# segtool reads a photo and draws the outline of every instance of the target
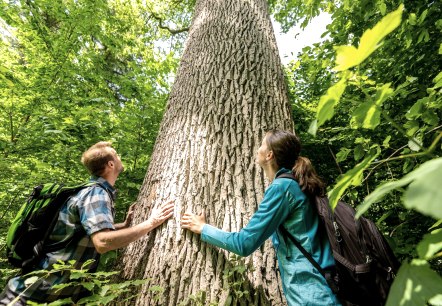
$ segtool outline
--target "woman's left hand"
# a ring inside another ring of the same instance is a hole
[[[196,215],[192,213],[186,213],[182,216],[181,221],[181,227],[185,229],[187,229],[195,233],[200,234],[201,234],[204,224],[206,224],[205,218],[204,213],[204,211],[202,215]]]

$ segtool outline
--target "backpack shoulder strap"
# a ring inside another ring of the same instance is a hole
[[[105,185],[99,182],[95,181],[96,182],[91,182],[87,183],[88,185],[86,186],[90,186],[97,185],[101,187],[101,188],[105,190],[109,197],[112,203],[114,202],[114,196],[108,189]]]
[[[58,219],[59,213],[55,213],[53,221],[52,219],[49,229],[45,234],[44,238],[41,242],[41,248],[45,253],[52,252],[65,248],[69,244],[73,241],[81,237],[81,232],[74,233],[74,236],[69,239],[48,245],[47,242],[52,231]],[[105,187],[100,184],[96,182],[88,182],[70,188],[61,192],[67,192],[68,195],[63,202],[67,202],[72,195],[76,194],[82,190],[86,188],[91,186],[98,185],[107,191]],[[34,253],[38,253],[38,251],[34,249]],[[61,204],[58,210],[59,212],[61,208]],[[112,201],[111,194],[110,196],[111,200]]]
[[[300,251],[321,274],[324,278],[326,277],[324,269],[315,261],[309,252],[305,250],[305,249],[287,229],[281,224],[279,228],[282,234],[289,238]]]
[[[293,174],[291,173],[282,173],[277,176],[275,177],[278,178],[286,178],[291,179],[296,181],[296,180]]]

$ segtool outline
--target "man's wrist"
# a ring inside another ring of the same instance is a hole
[[[148,220],[144,221],[145,228],[148,232],[155,228],[154,222],[151,222],[153,221],[149,218]]]

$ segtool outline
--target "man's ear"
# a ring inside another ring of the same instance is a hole
[[[115,165],[113,160],[109,160],[111,161],[108,161],[107,165],[112,168],[114,168]]]
[[[266,160],[269,161],[273,159],[274,157],[273,151],[269,150],[266,156]]]

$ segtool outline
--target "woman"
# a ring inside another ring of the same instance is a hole
[[[235,233],[224,231],[205,223],[205,217],[187,213],[181,219],[182,228],[188,229],[201,235],[202,240],[242,256],[247,256],[263,244],[265,240],[271,236],[276,251],[285,295],[289,305],[340,305],[337,299],[318,270],[305,258],[288,237],[283,237],[278,226],[283,225],[301,244],[324,269],[332,268],[334,264],[330,245],[325,235],[318,235],[319,218],[308,197],[323,194],[324,186],[312,167],[308,159],[299,156],[301,145],[299,139],[292,133],[280,130],[272,130],[266,134],[257,153],[256,161],[263,169],[266,176],[271,182],[258,209],[252,217],[247,226]],[[292,171],[297,181],[286,178],[277,178],[280,174]]]

